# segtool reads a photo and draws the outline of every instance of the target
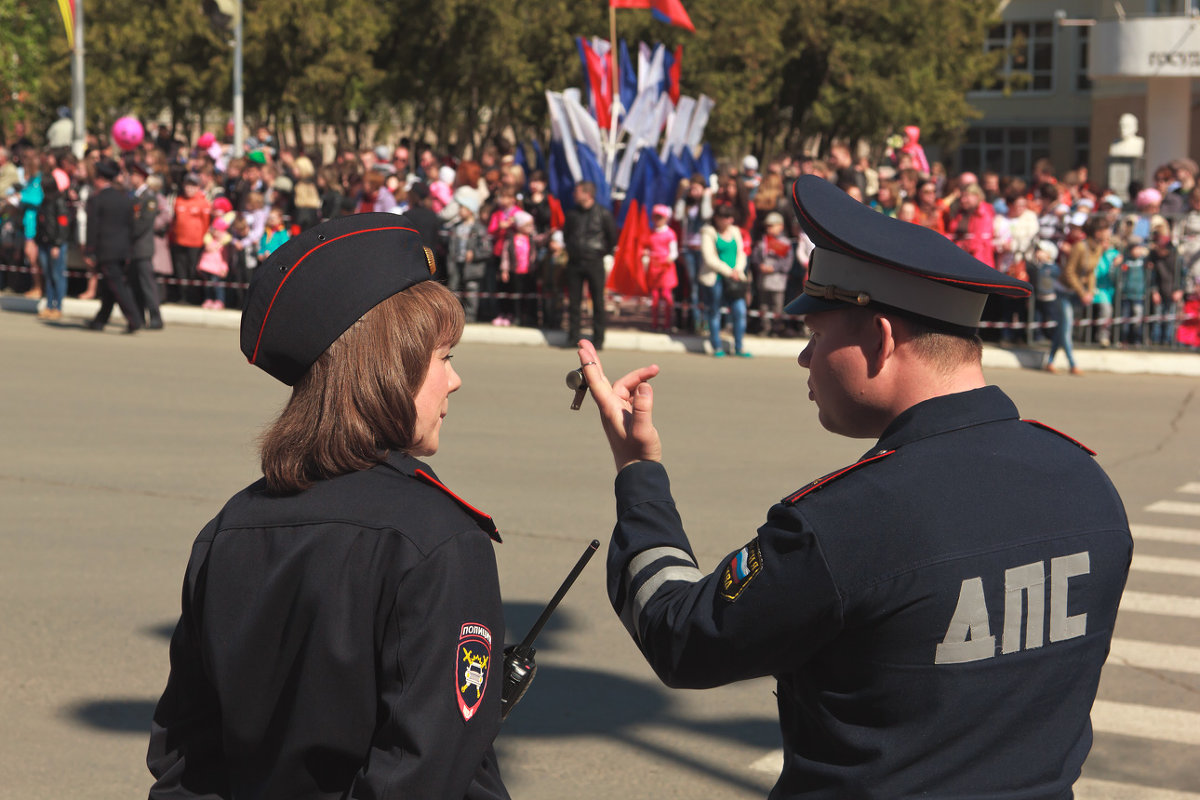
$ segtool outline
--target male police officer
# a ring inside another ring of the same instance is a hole
[[[976,328],[988,294],[1027,296],[1029,286],[993,271],[930,230],[875,214],[817,177],[805,176],[792,189],[799,221],[816,246],[805,292],[788,310],[806,315],[813,336],[799,358],[822,425],[835,434],[879,440],[859,461],[792,493],[771,508],[756,536],[708,576],[699,570],[672,499],[651,414],[653,366],[633,371],[610,386],[590,344],[581,341],[579,353],[616,461],[617,520],[608,558],[608,589],[614,607],[660,678],[670,686],[701,688],[764,675],[775,675],[785,763],[771,798],[909,797],[1068,798],[1092,742],[1089,716],[1131,557],[1132,543],[1122,502],[1088,449],[1037,423],[1020,420],[1013,402],[983,379]]]

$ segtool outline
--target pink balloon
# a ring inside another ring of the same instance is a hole
[[[132,151],[144,141],[144,128],[138,119],[132,116],[124,116],[114,123],[111,130],[113,140],[122,151]]]
[[[210,132],[204,132],[197,140],[197,145],[200,149],[207,150],[215,141],[215,136]]]

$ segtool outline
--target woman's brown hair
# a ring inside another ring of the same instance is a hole
[[[261,466],[271,493],[292,494],[309,488],[315,481],[370,468],[384,460],[389,451],[405,451],[412,446],[416,420],[414,398],[425,379],[434,350],[455,345],[463,332],[464,317],[460,301],[440,283],[426,280],[377,304],[334,341],[296,384],[285,408],[260,438]]]

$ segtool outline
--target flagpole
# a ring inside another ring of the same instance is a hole
[[[609,139],[606,156],[606,177],[611,185],[613,174],[618,126],[617,122],[619,97],[618,68],[617,58],[618,54],[616,31],[616,9],[611,0],[609,0],[610,20],[610,46],[609,50],[611,69],[610,96],[610,122]]]

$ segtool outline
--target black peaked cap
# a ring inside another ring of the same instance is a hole
[[[434,263],[423,246],[419,233],[405,224],[406,219],[390,213],[365,213],[334,218],[299,234],[274,251],[255,271],[241,320],[241,349],[250,362],[287,385],[294,385],[315,361],[344,331],[378,303],[420,282],[433,278]]]
[[[825,250],[882,268],[896,279],[910,278],[979,294],[993,294],[1017,298],[1028,297],[1033,289],[1029,284],[1011,277],[984,264],[938,232],[920,225],[888,217],[855,200],[835,185],[817,176],[807,175],[796,179],[792,189],[792,199],[799,223],[818,250]],[[843,302],[805,294],[789,303],[788,312],[802,314],[844,307]],[[871,292],[870,285],[839,287],[853,291]]]

